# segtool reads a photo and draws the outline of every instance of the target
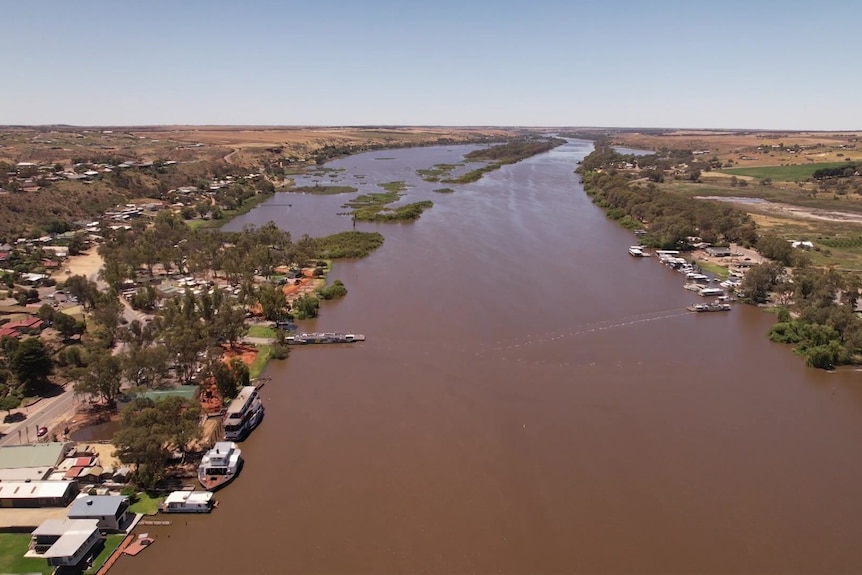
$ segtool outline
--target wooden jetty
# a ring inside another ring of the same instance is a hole
[[[158,526],[168,526],[172,525],[172,521],[168,520],[141,520],[137,525]]]

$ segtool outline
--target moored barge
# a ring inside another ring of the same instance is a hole
[[[289,345],[323,344],[330,343],[349,343],[365,341],[365,335],[352,333],[333,332],[315,333],[301,333],[291,336],[285,337],[285,343]]]

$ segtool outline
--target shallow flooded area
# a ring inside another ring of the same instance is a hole
[[[113,569],[118,573],[841,573],[862,571],[862,502],[856,493],[862,481],[862,461],[856,454],[862,430],[862,401],[858,371],[825,372],[809,369],[788,347],[770,343],[765,335],[775,316],[740,304],[728,313],[690,313],[685,307],[705,300],[682,288],[685,278],[651,258],[633,258],[626,252],[634,237],[610,221],[587,199],[573,171],[592,144],[575,140],[557,149],[487,174],[481,181],[438,195],[414,173],[439,163],[457,162],[465,150],[445,147],[374,152],[332,162],[336,184],[366,179],[358,194],[378,183],[402,180],[413,185],[404,200],[432,199],[435,205],[413,224],[358,224],[356,229],[381,231],[386,244],[364,260],[336,263],[331,279],[342,279],[350,292],[343,301],[323,304],[319,320],[301,323],[301,331],[354,331],[366,334],[367,342],[292,348],[289,360],[271,363],[265,375],[273,379],[261,390],[268,417],[241,446],[245,463],[241,477],[216,494],[220,506],[209,516],[171,517],[173,525],[147,527],[158,543],[138,557],[123,557]],[[295,235],[321,235],[352,228],[339,206],[350,196],[283,195],[231,223],[231,229],[272,220]]]

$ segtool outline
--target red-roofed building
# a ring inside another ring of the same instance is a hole
[[[87,473],[88,469],[86,467],[76,466],[66,471],[65,475],[65,479],[77,479],[81,475]]]
[[[44,321],[34,316],[33,318],[11,322],[0,328],[0,338],[5,336],[20,337],[25,330],[41,330],[44,325]]]

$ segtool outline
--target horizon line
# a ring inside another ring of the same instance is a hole
[[[82,129],[93,128],[103,129],[116,128],[128,129],[157,128],[234,128],[281,129],[320,129],[423,128],[476,129],[519,129],[552,130],[607,130],[650,131],[751,132],[825,133],[862,132],[862,128],[830,129],[772,128],[745,128],[741,127],[731,128],[706,127],[634,126],[556,125],[468,124],[297,124],[211,124],[207,123],[199,124],[156,123],[136,124],[84,124],[47,123],[43,124],[0,124],[0,129],[28,128],[33,129],[56,128],[78,128]]]

